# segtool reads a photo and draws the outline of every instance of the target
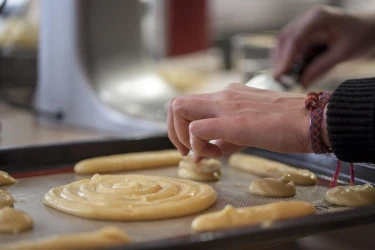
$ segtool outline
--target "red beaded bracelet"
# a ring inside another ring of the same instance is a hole
[[[324,143],[322,139],[321,132],[321,123],[323,119],[324,109],[328,102],[333,92],[311,92],[307,94],[305,101],[305,106],[307,110],[311,111],[310,124],[310,131],[311,143],[314,153],[319,154],[327,153],[327,152],[331,153],[333,151],[327,147]]]
[[[311,142],[314,153],[319,154],[328,153],[332,153],[332,149],[327,147],[324,143],[322,139],[321,132],[321,124],[323,117],[324,113],[324,109],[328,102],[333,92],[319,92],[312,92],[308,93],[305,99],[305,106],[307,110],[311,111],[310,124],[310,132]],[[331,179],[330,187],[336,187],[338,178],[342,165],[342,161],[339,159],[333,176]],[[350,185],[354,185],[355,179],[355,171],[353,163],[349,163],[350,165]]]

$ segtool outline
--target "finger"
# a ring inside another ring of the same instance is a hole
[[[224,155],[228,155],[242,150],[243,149],[247,147],[243,145],[238,145],[221,140],[216,140],[215,143],[218,147],[219,146]]]
[[[231,140],[235,137],[239,130],[233,130],[233,125],[237,120],[234,118],[210,118],[208,119],[199,120],[191,122],[189,127],[190,137],[190,141],[193,151],[198,155],[202,156],[217,157],[221,156],[224,153],[218,145],[209,143],[210,140],[215,140],[219,139],[233,143],[227,139],[229,138]]]
[[[169,102],[168,107],[167,126],[168,124],[168,136],[171,141],[181,154],[181,155],[185,156],[188,154],[189,150],[189,149],[182,144],[179,140],[177,136],[174,124],[173,105],[175,98]]]
[[[173,107],[173,120],[174,128],[178,141],[188,149],[192,149],[190,144],[189,133],[189,125],[191,121],[207,118],[214,117],[216,116],[216,113],[219,108],[216,104],[216,101],[204,99],[199,99],[190,97],[188,98],[179,98],[174,100]]]
[[[345,55],[348,53],[345,53],[345,46],[341,46],[337,45],[339,46],[333,46],[327,51],[319,56],[314,60],[308,66],[302,76],[300,81],[303,86],[306,87],[313,81],[331,69],[340,62],[344,60],[345,60]]]
[[[198,163],[205,157],[195,155],[193,158],[194,160],[194,162]]]
[[[185,118],[181,116],[174,116],[174,120],[175,128],[178,139],[184,146],[190,150],[191,150],[189,135],[188,126],[189,128],[190,121]]]
[[[190,132],[190,144],[192,148],[192,150],[195,154],[196,156],[205,157],[218,157],[222,156],[222,152],[220,148],[216,145],[208,142],[210,141],[208,140],[204,140],[201,138],[196,136],[192,133]],[[194,125],[194,123],[198,124],[199,127],[203,120],[199,120],[191,123],[189,127],[189,131],[194,131],[195,130]]]

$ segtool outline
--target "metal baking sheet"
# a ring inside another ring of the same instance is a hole
[[[68,215],[43,205],[43,196],[51,188],[92,176],[76,175],[70,171],[77,160],[89,157],[125,152],[152,150],[171,148],[170,144],[166,137],[159,137],[140,140],[115,140],[68,144],[0,150],[1,168],[19,177],[19,183],[15,185],[0,187],[9,191],[16,198],[15,207],[28,212],[34,218],[34,226],[33,230],[16,235],[0,235],[0,240],[2,244],[25,240],[35,239],[53,234],[62,234],[88,231],[92,231],[107,225],[114,225],[124,229],[133,241],[131,245],[115,248],[119,249],[189,249],[193,248],[203,249],[219,247],[228,249],[259,246],[265,245],[332,229],[358,225],[363,222],[375,222],[375,211],[373,207],[350,209],[330,205],[324,201],[324,194],[327,190],[328,176],[321,174],[332,169],[331,162],[333,158],[325,156],[320,164],[315,164],[313,159],[306,161],[306,155],[281,155],[254,149],[247,150],[247,152],[283,161],[292,161],[294,166],[307,167],[311,163],[321,178],[318,185],[307,187],[298,186],[296,196],[286,199],[261,197],[253,195],[248,192],[248,184],[257,177],[224,166],[222,179],[218,182],[207,183],[214,187],[218,193],[218,200],[216,204],[200,214],[222,209],[227,204],[231,204],[236,207],[250,206],[264,204],[281,200],[296,200],[312,202],[316,206],[318,215],[278,222],[267,228],[253,226],[207,233],[193,233],[190,228],[191,221],[199,214],[178,218],[164,220],[137,222],[114,222],[90,220]],[[128,173],[177,177],[177,167],[132,171]],[[226,164],[226,157],[221,160]],[[322,162],[331,164],[325,166]],[[345,182],[345,173],[342,178]]]

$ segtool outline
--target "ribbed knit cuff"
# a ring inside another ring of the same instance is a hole
[[[375,78],[348,80],[341,84],[333,93],[329,102],[327,112],[327,124],[328,136],[334,153],[338,159],[349,162],[375,162],[375,136],[374,131],[375,91]]]

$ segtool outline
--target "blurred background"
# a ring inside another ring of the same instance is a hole
[[[166,115],[165,104],[173,97],[187,94],[217,91],[232,82],[245,83],[259,71],[272,69],[271,55],[280,29],[292,19],[320,3],[340,7],[353,12],[375,12],[375,0],[184,0],[5,0],[0,0],[0,119],[1,125],[0,148],[7,147],[113,137],[123,137],[166,133]],[[373,227],[365,226],[360,228],[343,230],[305,238],[274,249],[373,249],[371,238]],[[330,90],[347,78],[374,76],[375,60],[371,59],[352,61],[339,65],[317,81],[313,88]],[[297,87],[288,91],[301,92],[309,91]]]
[[[231,82],[246,83],[255,73],[265,69],[272,69],[271,55],[280,29],[292,19],[318,4],[324,4],[341,7],[353,12],[375,12],[375,0],[238,0],[234,1],[218,0],[130,0],[126,1],[118,0],[1,0],[0,7],[0,98],[2,102],[35,115],[36,121],[85,128],[114,135],[129,136],[143,134],[166,133],[166,114],[165,105],[172,97],[186,94],[218,91]],[[332,89],[347,78],[373,75],[374,60],[368,59],[340,65],[319,80],[316,89]],[[297,87],[289,91],[301,92],[306,91]]]

